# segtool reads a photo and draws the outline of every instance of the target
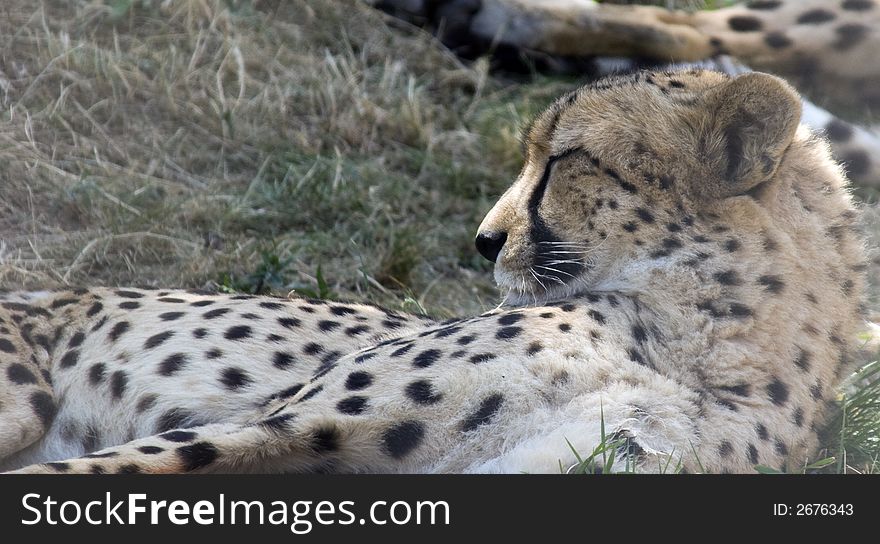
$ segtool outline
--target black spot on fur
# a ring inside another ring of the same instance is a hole
[[[417,403],[423,405],[428,405],[438,403],[442,398],[442,394],[435,392],[430,381],[424,379],[415,381],[406,386],[405,393],[408,398]]]
[[[505,327],[499,329],[496,334],[496,338],[500,340],[507,340],[512,339],[516,337],[521,333],[523,329],[517,326],[511,326]]]
[[[798,406],[793,413],[793,420],[796,426],[801,427],[803,426],[804,418],[804,412],[802,408]]]
[[[461,430],[465,432],[473,431],[482,425],[487,424],[500,408],[503,402],[503,395],[496,393],[485,398],[481,403],[478,409],[464,420],[461,425]]]
[[[78,361],[79,355],[79,350],[70,350],[64,354],[60,361],[59,366],[63,369],[70,368],[76,365]]]
[[[194,301],[190,303],[190,306],[197,307],[204,307],[212,304],[216,301],[212,300],[197,300],[199,301]]]
[[[115,341],[123,334],[129,330],[131,326],[129,322],[123,321],[115,324],[109,333],[108,336],[111,341]]]
[[[140,302],[136,301],[126,301],[119,304],[118,307],[125,310],[132,310],[140,308],[141,306]]]
[[[245,325],[238,325],[231,327],[225,331],[224,336],[227,340],[241,340],[249,338],[252,334],[252,327]]]
[[[189,472],[205,467],[215,462],[219,455],[217,448],[213,445],[207,442],[201,442],[195,444],[179,447],[176,451],[177,456],[183,464],[184,471]]]
[[[749,9],[760,10],[774,10],[781,6],[782,2],[778,0],[757,0],[746,3],[746,5]]]
[[[83,342],[85,338],[85,334],[81,331],[79,331],[72,336],[68,343],[68,348],[76,348],[80,346]]]
[[[157,301],[168,303],[185,303],[186,301],[182,299],[178,298],[170,297],[161,297],[156,299],[159,300]]]
[[[470,344],[472,342],[477,338],[476,335],[470,334],[471,335],[466,335],[461,337],[456,340],[456,343],[463,346],[466,345]]]
[[[347,390],[353,391],[365,389],[373,383],[373,377],[370,373],[363,371],[357,371],[349,374],[346,380],[345,386]]]
[[[175,335],[174,331],[163,331],[165,332],[158,333],[150,337],[145,341],[144,345],[144,349],[151,349],[157,347]]]
[[[754,465],[759,464],[759,456],[758,451],[755,445],[750,443],[748,446],[748,457],[750,462]]]
[[[94,302],[87,311],[86,314],[87,317],[92,317],[99,313],[103,308],[103,304],[100,302]]]
[[[517,312],[513,312],[502,315],[498,320],[499,325],[507,326],[512,325],[518,322],[524,318],[524,314]]]
[[[772,293],[777,294],[781,293],[784,289],[785,285],[780,276],[776,275],[764,275],[759,278],[758,283],[765,287],[766,290]]]
[[[750,386],[747,384],[736,384],[738,385],[724,386],[720,387],[719,389],[732,393],[738,396],[745,397],[750,396]]]
[[[176,320],[185,315],[185,312],[166,312],[159,315],[159,318],[164,321],[172,321]]]
[[[741,244],[738,240],[734,239],[730,239],[725,242],[724,246],[725,250],[732,253],[736,251],[741,248]]]
[[[590,310],[588,313],[592,319],[593,319],[598,323],[603,326],[606,322],[606,319],[604,315],[599,312],[595,310]]]
[[[797,20],[797,24],[820,24],[834,20],[836,16],[833,12],[822,9],[814,9],[805,12],[800,15]]]
[[[810,368],[811,364],[811,354],[804,350],[800,350],[800,351],[795,359],[795,365],[804,372],[808,372]]]
[[[230,367],[222,370],[220,381],[229,391],[234,391],[247,386],[253,381],[246,372],[239,368],[234,367]]]
[[[299,399],[299,402],[303,402],[308,400],[312,398],[318,394],[323,390],[323,385],[319,385],[310,390]]]
[[[769,440],[769,433],[764,424],[759,423],[756,427],[756,433],[760,439],[765,441]]]
[[[315,453],[322,454],[334,452],[338,450],[339,446],[339,435],[338,430],[334,427],[329,427],[327,428],[322,428],[315,431],[312,437],[312,448]]]
[[[325,348],[321,345],[313,342],[307,344],[303,346],[303,353],[307,355],[313,355],[311,356],[317,355],[323,352]]]
[[[482,353],[473,355],[469,358],[469,362],[476,364],[484,363],[496,358],[496,355],[491,353]]]
[[[638,325],[633,325],[631,330],[633,337],[637,343],[641,344],[645,342],[647,338],[647,335],[645,330],[642,326]]]
[[[114,292],[118,296],[124,298],[130,298],[134,299],[139,298],[143,298],[144,295],[141,293],[133,291],[122,290],[118,290]]]
[[[732,270],[721,272],[717,272],[713,274],[713,278],[717,281],[723,285],[739,285],[740,281],[736,272]]]
[[[330,332],[340,327],[340,323],[335,321],[326,320],[318,321],[318,328],[323,332]]]
[[[141,397],[138,401],[135,407],[135,411],[139,414],[144,412],[148,410],[154,406],[158,399],[158,396],[154,394],[146,394]]]
[[[296,361],[290,353],[284,352],[275,352],[273,356],[273,364],[276,368],[283,369],[287,368]]]
[[[136,449],[141,453],[147,455],[154,455],[162,453],[166,450],[165,449],[157,446],[152,446],[146,445],[148,446],[141,446]]]
[[[641,208],[636,208],[635,212],[639,219],[645,223],[650,224],[655,222],[655,218],[647,209]]]
[[[354,337],[358,336],[358,335],[366,333],[370,331],[370,327],[363,325],[356,325],[358,326],[349,327],[345,329],[345,333],[349,336]]]
[[[844,0],[841,5],[844,10],[853,11],[867,11],[873,9],[875,5],[873,0]]]
[[[188,357],[182,353],[175,353],[168,356],[160,362],[158,369],[159,374],[163,376],[170,376],[179,371],[182,367],[188,363]]]
[[[358,415],[364,412],[367,407],[367,398],[363,396],[352,396],[341,400],[337,403],[336,407],[339,412],[348,415]]]
[[[726,458],[730,456],[733,452],[733,447],[730,442],[725,440],[726,441],[722,441],[719,447],[719,454],[722,458]]]
[[[367,352],[369,353],[364,353],[359,355],[354,358],[354,363],[361,364],[375,357],[377,353],[371,352]]]
[[[271,400],[282,399],[286,399],[290,398],[294,396],[303,388],[305,384],[299,383],[273,394],[270,398]]]
[[[840,51],[847,51],[853,48],[865,39],[866,36],[871,32],[871,28],[859,23],[850,23],[841,25],[835,29],[837,37],[831,46]]]
[[[115,371],[111,376],[110,385],[111,383],[111,393],[114,400],[118,400],[122,398],[127,388],[128,382],[128,377],[126,373],[120,370],[121,371]]]
[[[413,360],[413,366],[420,368],[425,368],[434,364],[439,358],[441,354],[440,350],[434,349],[428,349],[418,354]]]
[[[769,32],[764,37],[764,41],[767,45],[769,47],[773,49],[783,49],[791,46],[793,41],[781,32]]]
[[[390,456],[395,459],[401,459],[418,447],[422,443],[425,433],[425,427],[423,423],[413,420],[399,423],[391,427],[384,432],[382,438],[382,442],[383,450]]]
[[[761,20],[752,16],[734,16],[729,19],[728,22],[729,27],[734,31],[739,32],[747,32],[760,31],[763,27]]]
[[[405,354],[411,350],[415,343],[407,343],[390,354],[391,357],[399,357]]]
[[[48,427],[55,415],[57,408],[54,400],[51,395],[43,391],[36,391],[30,395],[29,399],[31,407],[40,420],[44,427]]]
[[[160,434],[159,437],[167,441],[178,443],[189,442],[197,438],[197,433],[189,431],[173,430]]]
[[[776,377],[767,387],[767,392],[771,401],[774,405],[780,406],[784,405],[788,399],[789,395],[789,390],[787,386]]]
[[[203,318],[208,320],[217,318],[226,314],[232,311],[228,308],[215,308],[217,309],[210,310],[201,315]]]
[[[12,363],[7,369],[7,376],[11,383],[18,385],[35,384],[37,383],[37,376],[25,366],[19,363]]]

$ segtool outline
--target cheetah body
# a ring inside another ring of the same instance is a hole
[[[816,454],[827,403],[848,368],[848,345],[861,324],[860,304],[865,268],[862,244],[854,227],[857,218],[840,167],[831,159],[825,142],[800,125],[800,99],[781,79],[754,73],[735,77],[695,70],[608,79],[562,97],[537,119],[527,133],[525,168],[481,224],[477,246],[492,261],[507,304],[486,314],[439,323],[365,306],[172,292],[82,290],[4,306],[2,407],[8,413],[0,427],[3,467],[28,472],[556,472],[570,468],[605,440],[620,469],[752,472],[756,464],[795,468]]]

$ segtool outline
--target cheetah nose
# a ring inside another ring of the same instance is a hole
[[[494,232],[479,232],[475,240],[475,245],[477,250],[483,257],[492,262],[496,262],[496,260],[507,239],[507,232],[498,233]]]

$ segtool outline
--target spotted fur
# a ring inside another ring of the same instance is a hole
[[[486,216],[478,232],[480,250],[496,261],[495,277],[506,296],[503,307],[484,314],[439,323],[359,305],[165,291],[87,289],[1,305],[0,441],[4,468],[33,472],[554,472],[577,463],[575,452],[593,452],[604,430],[622,444],[615,453],[642,472],[681,462],[686,471],[753,472],[755,464],[795,468],[814,456],[827,402],[848,367],[848,347],[862,320],[859,311],[865,265],[853,207],[840,166],[830,159],[826,142],[800,125],[800,98],[781,80],[758,72],[735,77],[697,70],[609,79],[559,98],[526,133],[527,158],[522,173]]]

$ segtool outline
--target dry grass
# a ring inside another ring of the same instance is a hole
[[[408,28],[390,29],[384,18],[355,2],[311,1],[238,3],[188,0],[107,4],[82,0],[74,2],[5,2],[0,19],[3,114],[0,123],[0,285],[8,289],[53,287],[76,284],[224,285],[245,290],[260,284],[279,290],[313,283],[319,265],[334,293],[398,305],[409,296],[439,314],[475,310],[495,303],[487,268],[475,257],[470,241],[480,218],[518,169],[517,131],[520,120],[570,84],[552,84],[504,90],[478,67],[465,67],[427,37]],[[253,279],[266,271],[266,282]]]

